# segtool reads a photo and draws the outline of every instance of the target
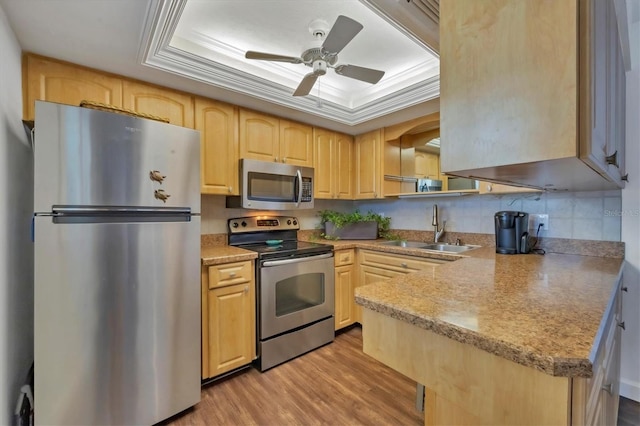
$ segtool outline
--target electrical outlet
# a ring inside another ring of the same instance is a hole
[[[544,224],[540,229],[542,231],[549,231],[549,218],[548,214],[529,214],[529,229],[533,231],[534,233],[537,232],[539,224]]]

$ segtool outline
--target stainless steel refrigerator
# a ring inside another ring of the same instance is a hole
[[[35,424],[154,424],[200,401],[200,145],[198,132],[161,122],[91,109],[37,101],[35,120],[35,200],[34,207],[35,277]]]

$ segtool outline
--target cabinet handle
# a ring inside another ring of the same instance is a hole
[[[401,263],[401,265],[403,268],[407,268],[408,267],[407,263]]]
[[[287,158],[285,156],[282,160],[283,163],[286,163]]]
[[[274,161],[277,162],[279,161],[277,156],[276,158],[275,156]]]
[[[611,395],[612,395],[612,384],[602,385],[601,389],[605,391]]]
[[[628,173],[623,176],[621,178],[622,181],[628,182]]]
[[[623,286],[622,288],[621,286],[621,291],[628,292],[628,287]]]
[[[613,166],[618,167],[617,156],[617,149],[612,155],[608,156],[605,157],[605,162],[610,165],[615,165]]]
[[[618,322],[618,326],[622,328],[624,330],[626,330],[625,326],[625,322],[623,321],[619,323]]]
[[[374,198],[377,198],[377,194],[375,191],[373,195],[374,195]]]

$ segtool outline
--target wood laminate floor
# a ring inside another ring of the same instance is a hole
[[[416,383],[362,353],[362,335],[360,327],[354,327],[337,335],[334,342],[263,373],[253,369],[246,370],[204,387],[201,402],[193,408],[165,421],[163,425],[179,426],[188,425],[298,425],[424,425],[423,414],[414,409]],[[640,403],[621,397],[618,421],[618,426],[640,426]]]
[[[334,342],[262,373],[254,369],[244,371],[203,388],[202,401],[192,409],[170,419],[165,424],[174,426],[191,425],[424,425],[423,415],[414,408],[416,383],[362,353],[362,336],[360,327],[354,327],[337,335]]]

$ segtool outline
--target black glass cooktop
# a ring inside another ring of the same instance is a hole
[[[263,243],[245,244],[237,246],[239,247],[257,252],[260,259],[277,258],[284,258],[298,256],[306,256],[318,254],[328,253],[332,251],[332,245],[325,244],[292,240],[294,241],[283,241],[279,243],[273,243],[269,244]]]

